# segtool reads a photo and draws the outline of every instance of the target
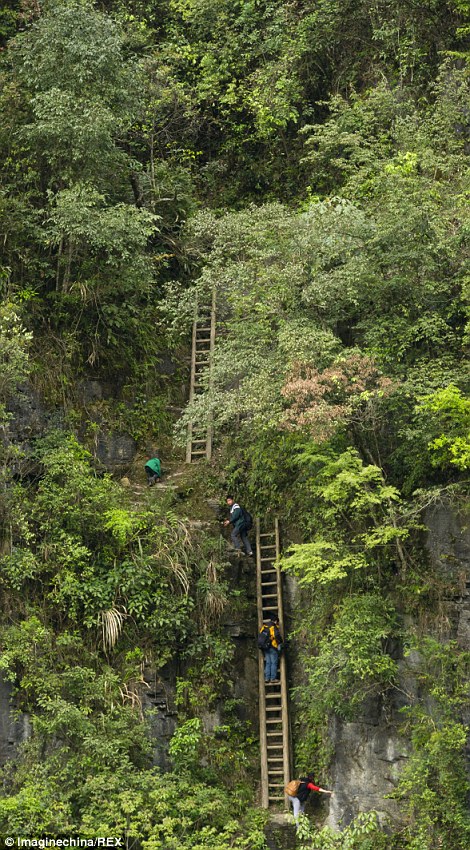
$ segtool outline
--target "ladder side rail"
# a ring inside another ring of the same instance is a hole
[[[264,653],[258,652],[259,657],[258,661],[259,683],[259,717],[260,739],[261,783],[261,804],[263,808],[269,808],[268,765],[267,736],[266,713],[266,704],[264,674]],[[262,591],[260,553],[260,522],[258,517],[255,521],[256,535],[256,558],[257,568],[256,572],[257,580],[257,609],[258,631],[263,626]]]
[[[212,362],[215,346],[216,324],[216,292],[214,287],[212,291],[211,313],[210,320],[210,330],[209,363],[209,386],[212,390]],[[212,421],[212,417],[210,414],[207,430],[206,457],[210,462],[212,455],[213,428]]]
[[[290,781],[292,768],[291,761],[290,730],[288,703],[287,673],[286,666],[285,652],[282,652],[280,660],[281,704],[282,725],[283,733],[283,760],[284,782],[285,786]],[[275,522],[276,560],[275,562],[276,568],[278,600],[278,613],[283,640],[285,638],[285,633],[282,590],[282,576],[279,564],[280,548],[280,535],[278,518],[276,516]],[[289,803],[286,794],[284,798],[285,807],[288,808]]]
[[[190,381],[189,402],[193,401],[195,390],[196,362],[196,351],[197,329],[197,304],[196,307],[196,312],[193,323],[192,336],[191,361]],[[191,463],[193,430],[193,426],[191,422],[188,425],[186,452],[186,463]]]

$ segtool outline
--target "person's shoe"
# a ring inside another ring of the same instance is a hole
[[[274,679],[270,680],[270,683],[276,683],[276,684],[280,683],[280,680],[278,679]]]
[[[254,557],[254,553],[251,551],[246,553],[247,555],[247,557]]]

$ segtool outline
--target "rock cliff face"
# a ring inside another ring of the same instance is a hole
[[[393,822],[399,821],[400,814],[395,801],[386,798],[394,789],[402,766],[407,757],[407,743],[399,733],[400,717],[399,710],[406,702],[405,693],[412,695],[418,692],[414,672],[417,658],[412,654],[399,662],[400,674],[399,690],[389,695],[386,706],[379,700],[370,701],[364,708],[362,714],[355,722],[349,723],[337,719],[331,724],[330,735],[334,753],[332,768],[335,793],[331,800],[327,823],[334,828],[349,823],[358,812],[374,809]],[[427,526],[426,545],[430,560],[436,570],[452,579],[459,589],[456,595],[444,602],[447,623],[444,639],[456,639],[464,649],[470,650],[470,531],[465,518],[446,505],[442,505],[427,512],[424,519]]]
[[[27,475],[34,471],[31,465],[31,455],[35,440],[48,430],[64,428],[64,418],[61,411],[46,409],[40,396],[28,383],[19,387],[15,396],[10,401],[7,408],[11,418],[2,438],[5,443],[14,443],[22,452],[24,456],[16,462],[15,474]],[[81,404],[85,408],[89,405],[88,418],[95,423],[96,429],[94,452],[97,461],[105,468],[112,472],[125,471],[130,467],[136,455],[137,447],[135,440],[127,434],[110,430],[102,420],[98,408],[94,408],[100,401],[114,398],[114,387],[95,381],[84,381],[78,387]]]
[[[29,737],[31,733],[30,723],[28,715],[22,714],[17,720],[13,717],[12,712],[11,685],[0,677],[0,765],[2,765],[8,760],[14,757],[18,745]]]

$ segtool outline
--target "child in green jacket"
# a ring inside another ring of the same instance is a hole
[[[151,486],[158,481],[161,477],[161,463],[159,458],[155,457],[147,461],[145,465],[145,470],[147,475],[148,485]]]

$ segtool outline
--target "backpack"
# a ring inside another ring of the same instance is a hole
[[[259,649],[263,651],[268,649],[272,646],[269,628],[268,626],[263,626],[260,631],[258,637],[257,641]]]
[[[270,638],[271,646],[275,648],[281,653],[283,646],[281,634],[278,627],[275,625],[268,626]]]
[[[242,508],[241,508],[243,516],[245,526],[247,531],[251,529],[253,526],[253,520],[252,516],[246,509]]]
[[[302,784],[301,780],[291,780],[286,786],[284,790],[287,795],[294,797],[297,795],[300,785]]]

